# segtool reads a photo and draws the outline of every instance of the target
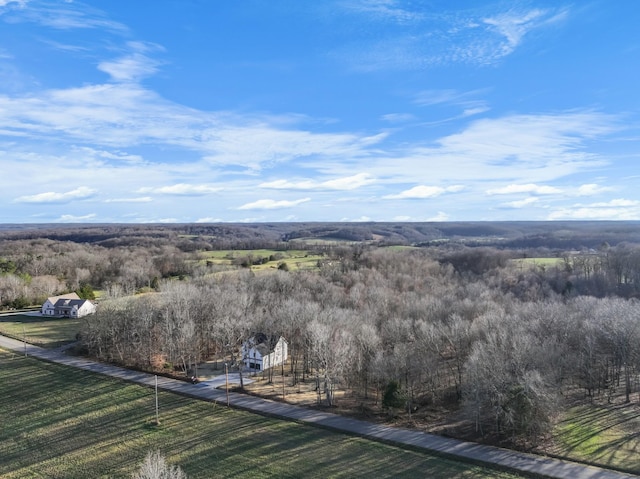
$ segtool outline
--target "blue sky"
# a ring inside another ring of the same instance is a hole
[[[72,1],[0,0],[0,223],[97,222],[427,221],[501,220],[640,220],[640,29],[640,3],[635,0],[526,1],[328,0],[148,0]]]

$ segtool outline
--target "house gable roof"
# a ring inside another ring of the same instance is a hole
[[[47,299],[51,304],[56,305],[59,300],[81,300],[81,298],[80,298],[75,292],[62,295],[54,296],[47,298]]]
[[[82,307],[88,300],[82,299],[73,299],[59,298],[54,305],[57,308],[70,308],[77,307],[78,309]]]

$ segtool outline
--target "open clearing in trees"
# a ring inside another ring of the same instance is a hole
[[[355,437],[230,409],[164,392],[159,393],[161,426],[154,426],[154,394],[150,389],[86,372],[40,361],[0,350],[0,389],[3,393],[0,410],[3,420],[0,432],[0,476],[6,479],[30,477],[63,477],[68,479],[94,477],[128,478],[149,450],[160,450],[170,464],[179,464],[191,479],[218,477],[373,477],[431,477],[470,478],[489,477],[512,478],[519,476],[420,452],[403,449]]]

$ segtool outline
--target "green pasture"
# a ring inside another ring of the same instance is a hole
[[[21,314],[13,315],[0,315],[0,334],[12,337],[21,340],[26,340],[26,342],[44,347],[56,347],[75,340],[76,336],[80,328],[79,326],[81,319],[61,318],[54,318]]]
[[[255,249],[253,250],[225,250],[200,252],[200,262],[205,263],[211,263],[215,265],[231,266],[240,259],[265,259],[264,263],[251,265],[252,271],[264,271],[277,269],[279,264],[283,262],[287,264],[289,270],[306,269],[316,269],[318,260],[322,259],[323,255],[316,255],[304,250],[286,250],[282,251],[267,249]],[[273,256],[274,260],[268,261]]]
[[[602,405],[582,405],[571,408],[564,419],[557,425],[554,435],[556,445],[553,453],[577,460],[590,462],[611,467],[616,467],[640,473],[640,410],[637,403]]]
[[[0,416],[2,420],[0,431],[0,476],[5,479],[32,477],[63,478],[128,478],[149,450],[159,450],[170,463],[180,465],[190,479],[245,477],[275,478],[434,477],[461,478],[497,477],[510,478],[515,475],[412,450],[407,450],[348,435],[244,412],[166,392],[159,393],[160,425],[155,425],[154,394],[152,389],[91,373],[37,360],[0,350]]]
[[[563,258],[551,257],[531,258],[519,258],[510,260],[511,263],[516,266],[523,266],[531,268],[536,267],[551,267],[560,266],[563,262]]]

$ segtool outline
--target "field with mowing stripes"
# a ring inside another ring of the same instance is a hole
[[[161,425],[155,426],[154,395],[151,389],[90,373],[44,362],[0,350],[0,419],[0,477],[7,479],[30,477],[66,478],[128,478],[149,450],[159,450],[171,464],[179,464],[190,478],[272,477],[276,478],[431,477],[464,478],[496,477],[509,478],[518,476],[411,450],[407,450],[321,429],[269,418],[163,392],[159,396]]]
[[[79,330],[79,324],[81,319],[46,317],[36,315],[18,314],[12,315],[0,315],[0,334],[2,334],[20,340],[25,339],[29,343],[48,348],[53,348],[74,341]]]

